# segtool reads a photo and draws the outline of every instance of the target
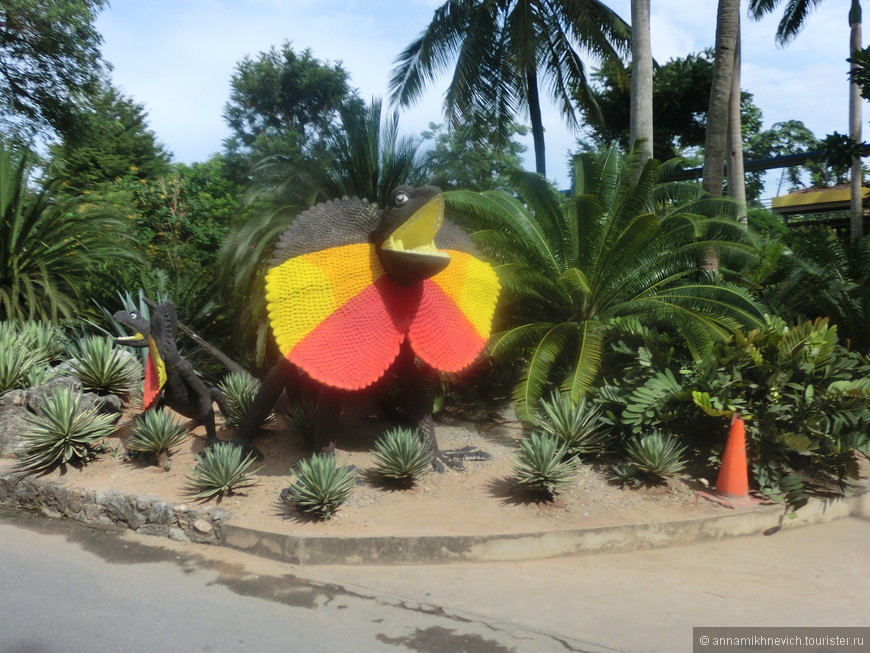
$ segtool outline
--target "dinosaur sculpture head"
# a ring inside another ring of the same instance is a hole
[[[409,286],[431,277],[445,269],[450,261],[450,256],[436,247],[435,238],[441,228],[444,218],[444,199],[439,187],[433,186],[414,188],[407,186],[399,186],[391,193],[390,202],[384,211],[372,237],[382,265],[390,278],[402,285]]]
[[[116,343],[128,346],[137,347],[147,347],[149,339],[151,335],[151,325],[150,321],[137,311],[118,311],[113,316],[114,320],[132,330],[135,335],[115,338]]]

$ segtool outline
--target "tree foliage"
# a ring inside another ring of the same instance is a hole
[[[0,113],[6,135],[18,135],[26,139],[38,131],[49,131],[73,138],[78,127],[77,99],[95,89],[106,67],[100,56],[101,37],[94,27],[96,15],[108,4],[106,0],[5,0],[0,6]]]
[[[625,22],[598,0],[542,1],[497,0],[490,2],[475,0],[450,0],[436,9],[430,24],[399,56],[390,82],[391,100],[406,106],[419,99],[427,85],[455,59],[452,78],[445,95],[444,109],[450,125],[458,126],[467,115],[494,115],[496,128],[507,142],[511,125],[520,113],[528,112],[535,144],[536,170],[545,175],[544,136],[540,102],[541,86],[545,86],[570,125],[577,126],[576,107],[581,106],[590,121],[600,121],[601,115],[588,84],[585,64],[577,51],[583,51],[600,60],[618,61],[627,51],[630,41],[630,30]]]
[[[522,168],[521,154],[528,148],[512,139],[504,143],[502,137],[492,129],[490,120],[482,116],[473,116],[460,126],[446,129],[441,125],[430,122],[429,129],[422,134],[425,141],[432,141],[433,147],[425,154],[425,165],[426,175],[432,183],[444,189],[461,189],[481,191],[497,189],[509,190],[504,175],[507,171]],[[524,126],[514,123],[510,128],[510,136],[527,134],[527,130]]]
[[[100,184],[128,176],[140,179],[151,179],[168,172],[169,156],[147,124],[147,115],[142,105],[125,96],[110,84],[103,84],[87,101],[87,106],[75,108],[78,126],[75,137],[64,138],[61,143],[51,148],[53,158],[52,175],[65,181],[68,189],[75,191],[92,190]]]
[[[330,134],[340,108],[352,96],[348,74],[339,63],[322,62],[314,57],[309,49],[296,53],[288,41],[279,48],[273,47],[254,58],[246,57],[238,63],[231,79],[231,94],[225,108],[224,117],[234,133],[235,146],[265,150],[269,140],[283,140],[288,132],[296,135],[299,147],[322,140]]]

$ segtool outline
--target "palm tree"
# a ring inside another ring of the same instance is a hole
[[[650,34],[650,0],[632,0],[631,4],[632,56],[630,107],[630,142],[640,140],[644,141],[643,154],[644,159],[651,158],[653,151],[653,64]]]
[[[484,253],[499,263],[498,273],[508,293],[504,329],[492,340],[493,355],[523,362],[521,378],[514,391],[520,413],[528,418],[548,384],[555,383],[577,400],[596,382],[608,333],[621,324],[644,324],[677,331],[698,355],[717,339],[725,337],[740,326],[760,324],[761,308],[746,291],[731,284],[709,280],[695,265],[700,253],[715,246],[724,263],[741,262],[752,257],[752,247],[744,241],[744,229],[726,214],[736,209],[728,200],[711,200],[694,184],[658,184],[657,180],[674,169],[676,161],[661,164],[650,158],[643,164],[641,151],[637,144],[623,162],[613,149],[600,156],[582,155],[576,163],[574,193],[567,201],[537,174],[517,172],[512,177],[519,197],[495,190],[482,193],[456,191],[447,194],[448,206],[470,227],[479,229],[472,235]]]
[[[787,0],[782,18],[777,28],[776,39],[778,44],[785,45],[795,38],[804,25],[810,10],[823,0]],[[863,237],[862,174],[861,158],[853,156],[851,176],[851,199],[850,206],[851,216],[850,233],[852,241],[856,241]],[[849,106],[849,136],[856,143],[861,142],[861,113],[862,103],[859,86],[854,79],[850,79]],[[860,0],[851,0],[848,17],[850,28],[850,57],[862,49],[862,10]],[[760,18],[773,10],[780,4],[782,0],[749,0],[749,11],[754,18]],[[852,60],[849,70],[854,73],[859,64]]]
[[[575,105],[580,104],[590,120],[601,121],[600,113],[587,82],[584,64],[577,51],[578,47],[601,60],[617,61],[627,52],[630,41],[630,29],[623,20],[598,0],[448,0],[435,11],[431,24],[399,56],[390,82],[391,100],[405,107],[419,99],[427,85],[455,58],[454,72],[445,96],[445,113],[451,123],[458,124],[462,116],[496,114],[500,128],[505,131],[520,111],[528,111],[533,136],[537,173],[546,175],[544,132],[541,114],[540,85],[545,82],[569,124],[576,125]]]
[[[108,266],[132,259],[130,242],[125,242],[124,225],[107,205],[86,201],[85,197],[58,192],[62,181],[47,182],[41,185],[33,179],[34,157],[27,151],[15,153],[0,148],[0,320],[38,319],[51,321],[72,316],[82,308],[81,301],[91,275],[105,274]]]

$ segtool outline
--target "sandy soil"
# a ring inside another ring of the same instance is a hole
[[[607,483],[608,470],[595,464],[584,465],[572,483],[559,494],[554,502],[538,502],[511,479],[513,452],[522,433],[519,423],[499,416],[478,423],[445,418],[435,425],[440,447],[448,450],[472,445],[493,455],[492,461],[467,461],[465,471],[430,472],[409,490],[386,487],[372,473],[371,445],[387,424],[379,420],[353,418],[339,434],[337,452],[339,464],[355,465],[359,471],[356,491],[331,520],[320,522],[299,513],[280,499],[280,492],[294,480],[290,468],[308,452],[278,421],[267,428],[255,443],[265,456],[255,476],[257,484],[223,500],[218,504],[232,514],[232,523],[266,531],[304,535],[413,535],[518,533],[680,519],[723,513],[726,509],[699,498],[696,489],[701,487],[690,478],[678,479],[665,486],[625,490]],[[100,490],[110,489],[150,494],[173,504],[204,505],[193,499],[186,481],[204,444],[204,430],[198,426],[191,437],[173,454],[171,470],[122,459],[124,430],[109,446],[109,453],[84,467],[55,471],[44,478]],[[231,438],[231,431],[220,430],[220,437]]]

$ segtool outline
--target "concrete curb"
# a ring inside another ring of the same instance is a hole
[[[539,559],[605,552],[623,552],[684,545],[705,541],[741,536],[774,533],[780,530],[827,522],[850,516],[870,516],[870,492],[833,500],[813,500],[797,512],[794,518],[787,518],[782,506],[772,505],[731,511],[727,514],[667,522],[630,524],[594,528],[519,534],[385,537],[305,537],[257,531],[227,523],[224,527],[222,545],[260,556],[300,565],[430,564],[460,562],[494,562]]]
[[[641,523],[573,530],[483,535],[328,537],[304,536],[259,531],[231,524],[231,515],[219,508],[194,509],[184,505],[171,505],[149,495],[128,495],[114,490],[100,491],[77,488],[7,472],[0,475],[0,505],[36,510],[51,516],[62,516],[93,524],[121,526],[143,534],[162,536],[177,540],[220,545],[268,558],[299,565],[367,565],[518,561],[605,552],[623,552],[683,545],[746,535],[773,534],[779,530],[823,523],[850,516],[870,516],[870,493],[866,492],[843,498],[827,500],[813,499],[790,519],[779,504],[730,511],[726,514],[668,522]]]

